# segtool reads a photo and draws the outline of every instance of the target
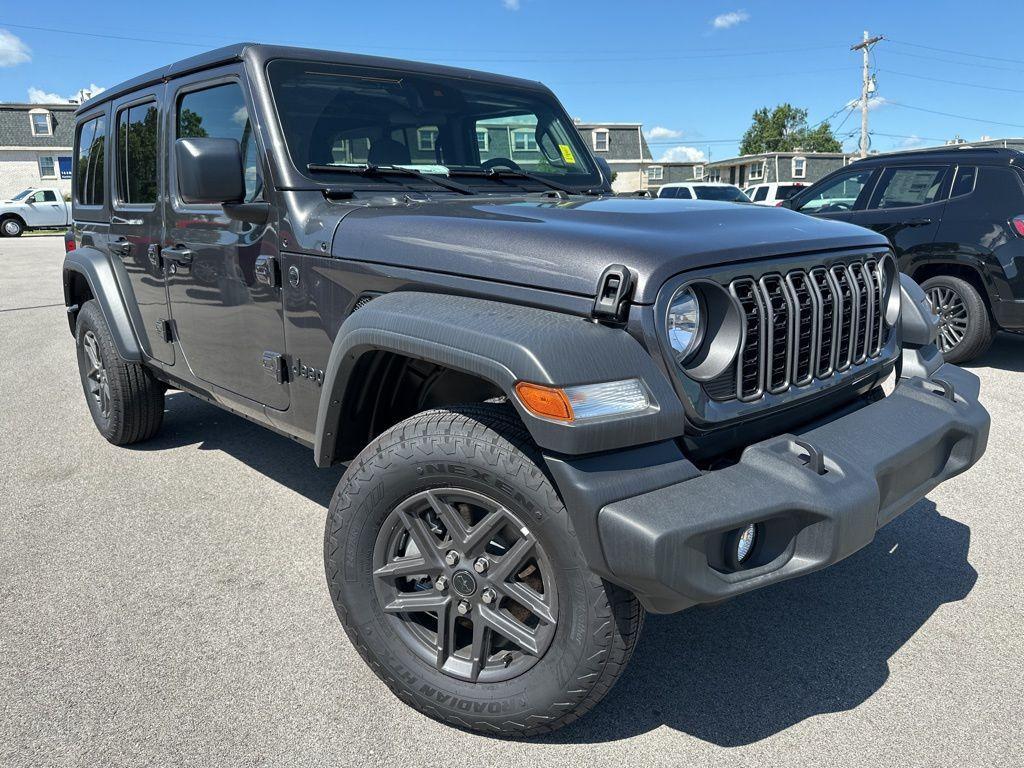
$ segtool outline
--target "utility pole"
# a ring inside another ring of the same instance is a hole
[[[869,31],[863,31],[863,41],[850,47],[852,51],[861,50],[863,55],[861,106],[861,121],[860,158],[866,158],[868,153],[868,102],[871,85],[871,81],[869,69],[869,54],[872,46],[884,39],[884,36],[869,37]]]

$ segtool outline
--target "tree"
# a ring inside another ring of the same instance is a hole
[[[740,154],[744,155],[771,152],[791,152],[797,150],[812,152],[841,152],[840,142],[836,139],[828,122],[823,122],[812,128],[807,125],[807,110],[784,103],[771,110],[765,107],[754,111],[751,125],[744,134],[740,146]]]

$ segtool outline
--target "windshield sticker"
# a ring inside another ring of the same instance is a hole
[[[566,163],[571,164],[576,164],[576,161],[571,149],[570,146],[563,144],[558,144],[562,157]]]

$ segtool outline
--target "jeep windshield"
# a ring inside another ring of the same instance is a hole
[[[384,168],[384,173],[346,173],[343,184],[354,189],[376,190],[397,185],[438,192],[438,187],[419,176],[455,177],[474,192],[545,191],[553,188],[582,191],[601,186],[603,182],[576,129],[556,100],[545,92],[507,84],[420,73],[281,59],[270,62],[267,69],[278,116],[292,162],[299,171],[322,184],[338,185],[339,171]],[[414,169],[418,174],[387,173],[387,167]]]

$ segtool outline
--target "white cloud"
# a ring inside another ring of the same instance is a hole
[[[0,29],[0,67],[7,67],[31,61],[31,52],[28,46],[19,38],[6,30]]]
[[[72,96],[63,96],[54,92],[47,92],[41,89],[34,87],[29,87],[28,92],[28,99],[30,103],[67,103],[72,100],[79,103],[83,101],[88,97],[95,96],[107,89],[92,83],[89,86],[79,89]]]
[[[872,111],[887,105],[889,102],[884,96],[873,96],[868,98],[868,110]],[[846,108],[860,108],[860,98],[851,100],[847,103]]]
[[[651,139],[674,139],[682,136],[682,131],[671,129],[661,126],[656,126],[647,131],[647,136]]]
[[[694,147],[680,145],[668,149],[660,158],[659,162],[706,162],[706,156],[704,152]]]
[[[925,141],[920,137],[915,134],[902,139],[898,144],[897,147],[901,149],[913,149],[921,147],[925,145]]]
[[[520,0],[502,0],[502,4],[507,10],[516,11],[520,10]]]
[[[714,18],[711,23],[714,29],[727,29],[749,20],[750,16],[745,10],[738,10],[718,15]]]

